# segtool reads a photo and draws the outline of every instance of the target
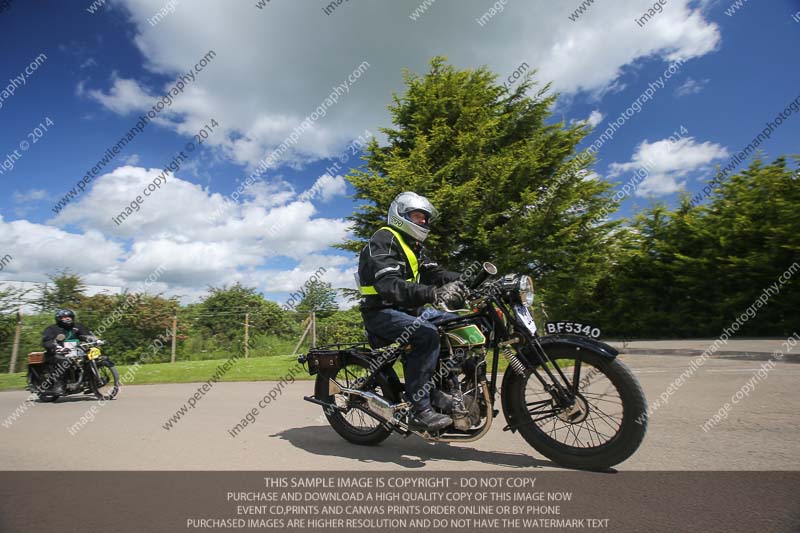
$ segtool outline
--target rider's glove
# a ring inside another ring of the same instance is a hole
[[[454,281],[434,289],[434,304],[438,306],[443,306],[449,309],[457,309],[463,307],[466,297],[468,293],[468,289],[464,283],[460,281]]]

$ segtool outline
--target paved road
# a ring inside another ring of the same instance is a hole
[[[347,444],[320,419],[321,409],[300,399],[311,392],[312,382],[295,382],[234,439],[228,432],[276,383],[272,382],[217,383],[169,432],[161,427],[197,388],[197,384],[127,386],[116,400],[101,407],[95,400],[72,397],[55,404],[37,404],[8,428],[0,426],[0,469],[23,470],[192,470],[291,470],[301,469],[348,470],[427,469],[438,470],[553,469],[555,465],[538,455],[517,435],[502,431],[502,416],[487,437],[474,443],[456,445],[428,444],[414,437],[406,439],[394,436],[378,447],[358,447]],[[800,470],[800,397],[797,386],[800,376],[800,364],[777,363],[749,396],[733,407],[727,419],[707,433],[699,427],[757,373],[763,362],[710,359],[662,406],[653,413],[647,439],[635,456],[619,466],[618,470]],[[690,357],[626,354],[621,356],[636,372],[651,403],[687,368]],[[27,397],[25,391],[0,392],[0,422]],[[67,429],[83,416],[95,418],[72,435]]]

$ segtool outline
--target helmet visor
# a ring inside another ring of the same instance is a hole
[[[396,198],[398,213],[407,218],[408,214],[413,211],[421,211],[427,214],[427,223],[429,224],[438,219],[439,215],[438,211],[427,198],[413,193],[403,193]]]

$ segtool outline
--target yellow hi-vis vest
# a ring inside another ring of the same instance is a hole
[[[402,236],[399,232],[388,226],[380,228],[390,231],[398,240],[407,260],[411,267],[412,273],[412,278],[407,279],[406,281],[412,283],[417,283],[419,280],[419,272],[418,261],[413,251],[405,242]],[[360,291],[362,295],[377,295],[378,293],[374,286],[360,286]]]

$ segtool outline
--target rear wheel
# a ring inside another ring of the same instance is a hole
[[[557,402],[533,374],[525,378],[514,374],[502,394],[507,395],[511,413],[508,421],[517,427],[523,438],[540,453],[562,466],[580,469],[602,470],[623,462],[637,450],[645,435],[647,423],[646,401],[639,382],[624,363],[616,359],[608,359],[594,353],[562,347],[552,347],[547,349],[549,358],[561,368],[571,385],[574,401],[569,405]],[[541,366],[537,369],[547,382],[546,374]]]
[[[325,407],[323,409],[325,416],[332,427],[338,434],[351,443],[362,445],[377,445],[388,437],[392,432],[385,425],[362,410],[349,404],[345,396],[341,394],[329,395],[329,380],[332,378],[343,387],[350,388],[359,388],[364,378],[369,374],[369,363],[361,358],[354,358],[347,361],[344,367],[337,370],[322,371],[318,374],[315,385],[315,395],[317,399],[344,409],[344,411]],[[391,396],[391,389],[385,379],[379,376],[376,386],[366,390],[382,396],[393,402],[398,401]]]
[[[116,396],[119,390],[119,374],[113,362],[108,360],[99,360],[96,362],[98,374],[100,378],[99,382],[93,378],[91,386],[92,391],[97,398],[103,400],[111,400]]]

